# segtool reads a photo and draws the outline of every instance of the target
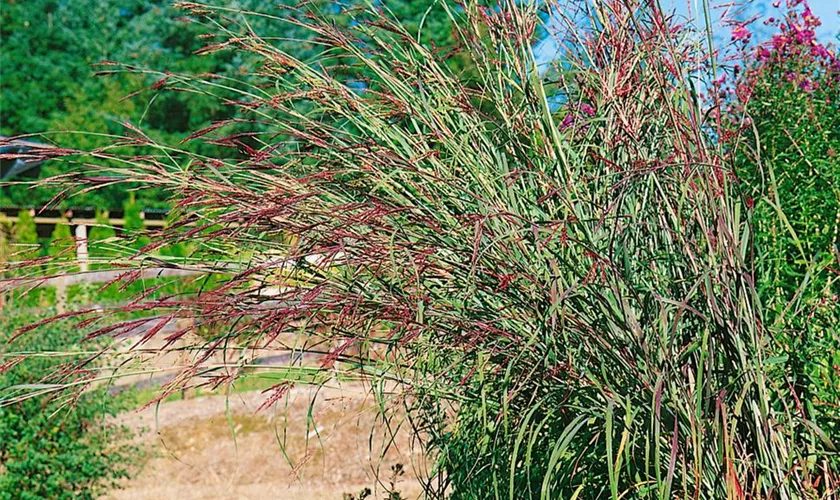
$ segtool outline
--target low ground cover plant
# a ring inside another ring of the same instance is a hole
[[[248,118],[212,123],[188,137],[231,148],[230,156],[207,157],[155,141],[130,124],[121,144],[158,152],[134,156],[108,148],[65,154],[97,159],[72,180],[88,186],[124,182],[164,189],[177,199],[178,221],[120,266],[135,266],[160,246],[191,241],[197,266],[228,276],[196,297],[139,297],[130,308],[228,326],[196,346],[195,362],[162,390],[161,398],[191,384],[228,382],[250,364],[249,352],[281,347],[320,355],[320,367],[364,379],[381,400],[385,426],[410,425],[434,464],[425,483],[430,498],[829,498],[837,486],[836,429],[803,408],[803,380],[811,369],[786,358],[806,308],[772,309],[765,296],[763,230],[754,220],[755,203],[738,178],[746,157],[720,138],[743,132],[707,111],[696,90],[698,73],[715,82],[716,68],[705,40],[649,3],[617,0],[557,5],[563,53],[550,72],[540,72],[531,47],[544,13],[539,5],[508,0],[497,4],[440,2],[452,18],[459,45],[451,50],[471,61],[469,76],[448,65],[449,53],[419,41],[376,3],[345,10],[353,22],[338,26],[323,12],[303,6],[291,17],[273,13],[279,31],[287,23],[311,32],[325,51],[316,62],[303,61],[248,25],[249,13],[193,2],[180,3],[189,21],[213,28],[206,51],[227,50],[258,56],[262,64],[233,86],[226,76],[162,73],[158,89],[216,95]],[[234,341],[241,356],[229,366],[210,366],[208,359]],[[280,404],[295,380],[285,380],[268,390],[266,405]],[[78,319],[86,325],[100,313],[80,310]],[[810,377],[827,394],[833,379]],[[405,407],[406,421],[388,411],[395,404]],[[122,329],[109,326],[92,334],[119,335]]]

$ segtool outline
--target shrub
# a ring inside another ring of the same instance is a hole
[[[814,31],[822,22],[813,15],[807,3],[788,1],[778,15],[764,21],[777,30],[769,41],[746,51],[743,70],[722,91],[732,124],[727,143],[734,155],[737,170],[755,207],[754,218],[757,287],[785,362],[781,364],[791,385],[796,388],[802,405],[800,411],[829,435],[840,435],[840,410],[835,403],[840,397],[840,336],[837,297],[840,292],[837,271],[840,255],[837,249],[840,223],[840,163],[836,155],[840,147],[840,62],[829,48],[818,42]]]
[[[18,500],[55,499],[95,499],[127,475],[127,471],[138,450],[126,444],[127,430],[106,422],[106,417],[114,416],[121,404],[100,385],[78,398],[71,394],[50,394],[49,386],[39,385],[43,397],[15,401],[27,384],[42,384],[45,378],[61,374],[59,378],[66,384],[82,384],[91,379],[93,371],[71,370],[76,361],[88,357],[78,346],[84,335],[73,324],[53,323],[40,331],[37,336],[24,336],[10,343],[10,336],[16,329],[40,318],[12,314],[7,310],[0,315],[0,337],[4,354],[0,361],[0,395],[5,403],[0,408],[0,499]],[[21,360],[20,353],[31,353],[26,360]]]
[[[88,237],[92,244],[113,238],[117,235],[111,224],[108,212],[103,210],[97,210],[95,216],[95,225],[90,228]]]
[[[130,195],[129,199],[123,204],[124,218],[124,230],[128,235],[132,235],[143,230],[144,225],[142,217],[142,208],[133,195]]]
[[[16,246],[15,256],[17,260],[28,260],[38,257],[40,250],[38,242],[37,228],[33,217],[29,210],[21,210],[18,215],[18,220],[13,229],[12,238]]]
[[[709,61],[690,35],[676,27],[656,8],[618,0],[591,3],[587,23],[570,14],[566,49],[549,82],[538,73],[531,47],[540,16],[533,5],[504,0],[495,9],[444,2],[475,72],[466,83],[450,70],[443,57],[374,7],[348,12],[356,20],[344,29],[314,14],[297,23],[316,34],[327,49],[318,64],[305,64],[258,34],[234,35],[224,10],[191,2],[183,4],[191,16],[221,27],[212,49],[229,48],[261,56],[263,63],[233,104],[252,114],[243,134],[222,132],[218,123],[190,136],[233,147],[245,157],[208,158],[155,143],[133,132],[130,140],[158,148],[167,155],[124,158],[107,149],[90,152],[97,160],[112,160],[112,179],[163,186],[180,195],[181,220],[140,253],[186,238],[200,245],[207,268],[235,274],[194,300],[132,302],[131,306],[231,325],[197,359],[161,396],[214,369],[203,364],[232,337],[240,348],[280,348],[279,335],[304,333],[333,342],[325,353],[323,343],[303,341],[295,347],[319,355],[323,369],[340,369],[378,383],[379,396],[395,392],[437,468],[427,484],[430,494],[455,498],[623,498],[820,497],[836,488],[831,435],[798,411],[798,395],[781,370],[774,336],[784,325],[768,325],[755,286],[749,204],[740,197],[731,158],[710,138],[702,104],[695,99],[690,74]],[[217,82],[173,74],[172,80],[201,92],[213,92]],[[294,381],[276,385],[266,404],[279,401]]]
[[[89,228],[88,235],[88,242],[90,257],[94,262],[92,267],[95,269],[102,267],[108,268],[108,264],[102,264],[101,261],[107,261],[119,255],[118,248],[116,244],[116,232],[111,224],[108,212],[103,210],[97,210],[95,216],[95,224]]]
[[[148,237],[143,232],[145,226],[142,215],[142,208],[132,192],[123,206],[124,218],[123,234],[129,239],[134,239],[134,247],[141,248],[149,243]]]
[[[0,262],[4,262],[10,259],[12,254],[12,246],[13,226],[5,214],[0,214]]]
[[[5,270],[6,265],[12,258],[13,251],[12,248],[12,239],[13,229],[11,223],[5,215],[5,214],[0,213],[0,282],[6,277],[7,273]],[[1,289],[0,290],[0,309],[4,306],[6,299],[6,291]]]
[[[69,223],[64,217],[55,225],[51,235],[48,250],[48,254],[55,260],[71,260],[74,258],[75,240],[70,228]]]

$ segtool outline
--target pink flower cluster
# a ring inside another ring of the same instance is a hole
[[[757,60],[763,66],[774,63],[815,64],[835,73],[840,72],[840,59],[835,54],[831,47],[820,43],[816,36],[816,30],[822,23],[820,19],[814,15],[806,0],[786,0],[786,11],[780,18],[770,17],[763,24],[777,27],[779,32],[773,35],[771,39],[757,47],[755,54]],[[789,72],[784,75],[786,80],[806,92],[812,92],[818,88],[818,84],[806,72]],[[773,7],[781,7],[781,1],[775,1]],[[743,40],[744,35],[738,32],[739,39]],[[733,29],[733,40],[736,39],[736,33]]]
[[[823,23],[814,15],[806,0],[787,0],[779,16],[766,18],[763,24],[776,27],[777,31],[770,40],[753,47],[746,44],[750,39],[748,25],[735,26],[732,33],[732,41],[745,43],[739,51],[745,65],[733,67],[731,73],[725,74],[711,82],[712,99],[717,103],[722,101],[728,115],[738,117],[738,127],[746,126],[743,122],[744,107],[751,98],[758,86],[766,84],[784,86],[786,90],[803,92],[811,99],[816,99],[819,91],[834,88],[840,84],[840,60],[832,45],[826,45],[817,40],[816,29]],[[726,141],[728,130],[722,130],[721,138]],[[774,7],[781,7],[782,1],[773,2]]]
[[[774,35],[769,43],[772,51],[763,46],[759,55],[766,59],[774,56],[773,52],[779,56],[794,55],[803,55],[804,51],[810,52],[811,56],[831,62],[836,58],[833,51],[818,41],[816,35],[816,28],[822,24],[821,20],[813,14],[806,1],[800,0],[790,0],[786,3],[789,9],[783,19],[769,18],[764,24],[778,26],[780,33]],[[794,8],[800,5],[804,6],[803,12],[797,12]]]

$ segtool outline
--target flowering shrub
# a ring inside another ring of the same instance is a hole
[[[816,40],[815,30],[822,22],[814,16],[806,2],[788,0],[778,17],[770,17],[763,22],[778,29],[769,41],[745,52],[744,69],[724,92],[723,100],[728,103],[731,128],[727,143],[735,159],[739,177],[744,181],[746,194],[754,206],[754,220],[757,286],[768,313],[767,319],[785,356],[784,370],[800,396],[803,414],[834,436],[839,432],[840,411],[835,404],[840,396],[840,314],[838,310],[840,255],[838,248],[840,233],[840,133],[840,65],[834,48]],[[797,315],[789,314],[792,309],[802,311]]]
[[[802,246],[797,257],[783,259],[790,264],[799,259],[799,278],[811,257],[833,258],[832,245],[837,244],[835,219],[838,213],[838,202],[834,192],[837,160],[840,86],[840,64],[833,47],[824,45],[815,38],[815,30],[821,23],[803,0],[788,0],[784,11],[777,17],[770,17],[763,22],[778,29],[771,39],[754,48],[744,49],[742,65],[735,66],[735,79],[727,87],[725,75],[714,83],[728,109],[729,125],[724,137],[739,157],[740,174],[755,190],[750,197],[774,197],[774,206],[764,205],[759,210],[785,210],[790,229],[762,225],[784,223],[773,215],[759,216],[759,234],[774,234],[775,245],[792,257],[792,247]],[[781,286],[791,293],[799,286],[798,280],[777,278],[770,288]],[[756,128],[757,138],[745,133]]]

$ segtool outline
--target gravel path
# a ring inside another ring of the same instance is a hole
[[[139,439],[151,446],[154,455],[135,478],[124,484],[125,488],[103,498],[110,500],[128,500],[175,499],[180,500],[219,499],[341,499],[344,493],[357,493],[366,487],[377,490],[376,499],[387,496],[382,484],[377,483],[375,470],[380,470],[380,476],[387,480],[392,464],[403,463],[407,471],[397,486],[404,498],[420,498],[421,491],[411,464],[424,465],[422,455],[412,451],[407,433],[399,431],[392,447],[383,454],[381,444],[388,441],[381,425],[376,425],[375,406],[363,387],[353,384],[317,390],[306,387],[291,389],[288,399],[265,411],[255,413],[266,396],[258,392],[237,394],[230,397],[214,396],[163,403],[159,409],[152,408],[122,415],[120,421],[139,432]],[[232,423],[225,414],[229,407]]]

